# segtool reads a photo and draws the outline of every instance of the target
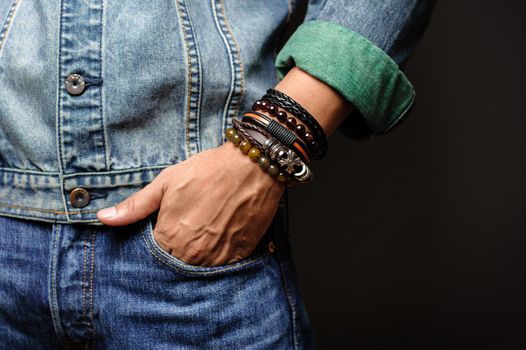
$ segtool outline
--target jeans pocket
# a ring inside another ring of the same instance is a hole
[[[142,230],[143,239],[151,255],[157,260],[166,266],[179,272],[192,275],[214,275],[241,272],[260,264],[264,264],[266,259],[274,252],[274,240],[276,227],[274,218],[271,224],[256,247],[250,255],[236,262],[217,266],[201,266],[189,264],[170,254],[160,246],[154,237],[155,214],[150,214],[145,220]]]

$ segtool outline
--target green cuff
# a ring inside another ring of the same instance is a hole
[[[386,133],[401,120],[413,104],[415,93],[414,88],[395,62],[385,52],[363,36],[341,25],[325,21],[315,20],[302,23],[286,43],[277,56],[275,65],[280,80],[295,65],[333,88],[354,105],[365,121],[368,131],[343,131],[347,134],[369,133],[375,135]],[[342,124],[343,128],[348,128],[350,123],[357,125],[350,120]]]

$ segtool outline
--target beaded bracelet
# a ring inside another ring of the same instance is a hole
[[[308,149],[312,159],[312,153],[319,152],[319,143],[315,138],[312,133],[308,132],[305,125],[298,123],[295,117],[287,115],[287,112],[279,110],[277,105],[273,104],[266,100],[257,100],[252,107],[252,111],[255,113],[259,113],[258,110],[267,111],[271,116],[275,117],[281,123],[285,125],[288,129],[292,131],[308,145],[307,149]]]
[[[252,145],[249,140],[244,137],[240,132],[234,128],[228,128],[225,132],[225,137],[237,147],[239,147],[242,153],[247,154],[250,159],[255,162],[258,162],[258,165],[272,177],[281,183],[287,183],[289,179],[284,173],[280,171],[279,165],[271,161],[270,157],[264,155],[262,151],[258,148]]]
[[[327,151],[328,146],[327,141],[327,137],[324,131],[315,118],[299,104],[283,92],[271,88],[267,90],[267,92],[262,99],[266,100],[288,111],[293,114],[303,122],[304,122],[314,135],[315,139],[309,144],[315,151],[313,152],[316,160],[324,157]]]
[[[295,181],[302,183],[307,183],[311,181],[313,177],[312,173],[309,167],[300,159],[296,153],[282,144],[274,138],[264,129],[256,125],[234,119],[233,121],[234,127],[253,143],[268,156],[273,160],[277,162],[280,166],[285,168],[285,174]],[[255,131],[255,133],[251,135],[249,133],[245,128]]]
[[[312,155],[310,154],[310,150],[302,140],[294,133],[281,125],[271,118],[259,112],[247,112],[242,116],[242,121],[246,121],[262,127],[271,135],[284,145],[290,148],[304,160],[309,163],[311,160]]]
[[[297,122],[296,118],[287,115],[287,113],[279,110],[277,106],[267,101],[263,100],[257,100],[252,107],[252,112],[257,112],[258,110],[267,111],[271,115],[277,118],[278,121],[286,126],[289,130],[293,131],[301,138],[307,143],[313,142],[314,137],[311,133],[307,132],[306,128],[304,125]]]

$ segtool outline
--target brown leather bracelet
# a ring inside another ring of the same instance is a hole
[[[242,120],[248,122],[255,124],[263,128],[286,146],[292,149],[297,155],[301,157],[303,161],[310,163],[312,156],[309,149],[303,141],[292,132],[278,123],[272,118],[258,112],[246,112],[243,116]]]

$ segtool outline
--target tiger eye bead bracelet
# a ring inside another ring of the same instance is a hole
[[[261,169],[265,171],[269,175],[274,178],[281,183],[287,183],[289,179],[280,169],[279,165],[278,165],[271,161],[271,159],[262,153],[260,149],[254,146],[234,128],[228,128],[225,132],[225,137],[241,150],[242,153],[247,155],[253,162],[257,162]]]

